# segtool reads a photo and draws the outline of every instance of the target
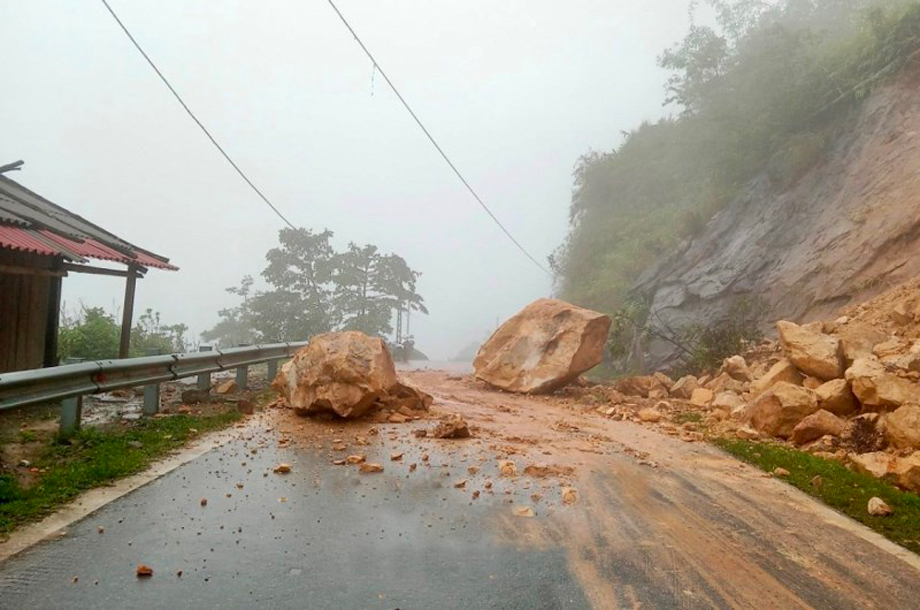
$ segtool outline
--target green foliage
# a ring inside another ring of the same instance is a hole
[[[160,354],[177,353],[186,352],[188,347],[185,337],[188,327],[184,324],[163,325],[161,322],[160,313],[148,308],[139,318],[131,333],[130,352],[131,357],[144,356],[154,352]]]
[[[359,246],[351,243],[344,252],[336,252],[330,243],[333,233],[328,230],[318,233],[303,228],[280,230],[280,245],[267,253],[268,264],[261,275],[273,289],[265,291],[253,291],[254,280],[247,275],[238,288],[231,288],[227,291],[242,298],[240,305],[218,312],[221,319],[216,326],[201,334],[204,341],[216,341],[223,345],[265,341],[300,341],[334,329],[359,330],[371,335],[383,336],[391,332],[394,312],[412,310],[427,314],[423,299],[416,291],[416,283],[420,274],[409,267],[404,259],[395,254],[381,254],[374,245]]]
[[[395,254],[381,255],[375,246],[370,245],[359,247],[352,243],[346,252],[338,254],[335,259],[335,271],[333,277],[335,291],[333,296],[334,308],[339,315],[340,327],[345,330],[358,330],[370,335],[384,335],[392,331],[391,322],[394,310],[410,308],[427,314],[422,298],[415,292],[416,280],[420,274],[410,269],[404,259]]]
[[[645,352],[649,342],[653,340],[664,341],[674,346],[680,355],[669,372],[677,377],[689,374],[699,374],[706,370],[718,367],[724,359],[740,352],[748,345],[763,339],[759,326],[764,314],[764,306],[762,301],[748,297],[739,297],[732,304],[724,318],[710,325],[691,324],[680,328],[675,328],[659,314],[650,310],[648,302],[641,299],[628,299],[625,305],[613,313],[610,333],[607,346],[613,374],[640,374],[644,372],[641,361],[635,361]]]
[[[690,411],[686,411],[675,414],[671,419],[674,424],[694,423],[698,424],[703,421],[703,417],[701,413]]]
[[[708,0],[717,17],[717,27],[693,25],[683,41],[662,54],[659,64],[673,73],[668,83],[668,102],[677,106],[678,116],[643,124],[627,134],[616,151],[587,153],[576,162],[568,238],[550,259],[562,294],[571,301],[603,311],[614,311],[625,304],[626,295],[638,274],[652,263],[672,253],[677,244],[696,235],[709,219],[764,169],[777,189],[791,188],[820,159],[832,137],[853,108],[885,77],[897,73],[920,48],[920,1],[886,2],[879,0]]]
[[[819,162],[826,148],[828,141],[827,135],[823,133],[805,133],[791,136],[770,161],[768,168],[769,175],[773,183],[784,189],[789,188],[797,182],[813,167]]]
[[[61,360],[69,358],[78,358],[86,360],[95,360],[117,358],[120,344],[120,324],[113,315],[98,307],[87,308],[83,307],[78,315],[73,318],[62,312],[59,334],[59,356]],[[162,353],[185,352],[187,347],[184,334],[188,330],[185,324],[163,325],[160,319],[160,314],[148,308],[138,319],[136,325],[132,328],[129,353],[131,357],[146,356],[152,349]]]
[[[107,313],[104,309],[98,307],[88,308],[84,307],[79,315],[74,319],[62,313],[59,335],[59,355],[62,360],[69,358],[80,358],[90,360],[108,359],[117,357],[119,348],[120,334],[119,326],[112,315]]]
[[[105,429],[83,428],[67,440],[50,444],[35,465],[46,470],[34,485],[23,490],[12,476],[0,474],[0,533],[7,533],[19,524],[45,515],[61,504],[71,500],[84,491],[143,470],[149,463],[184,445],[194,434],[222,428],[238,420],[240,416],[235,408],[218,414],[205,416],[176,415],[167,418],[139,420],[126,429],[115,427]]]
[[[22,491],[14,477],[8,474],[0,474],[0,506],[19,500],[22,496]]]
[[[671,371],[676,377],[688,374],[699,374],[704,371],[718,368],[724,359],[740,352],[748,345],[760,341],[763,337],[758,325],[763,316],[764,310],[762,303],[749,298],[739,298],[732,305],[725,319],[717,323],[707,326],[696,324],[686,326],[679,331],[679,342],[684,346],[684,350],[678,362]]]
[[[876,531],[896,543],[914,552],[920,552],[920,496],[899,490],[893,486],[876,478],[851,471],[837,461],[824,459],[780,445],[723,438],[713,440],[714,444],[731,454],[768,472],[780,467],[791,472],[784,480],[806,493],[819,499],[831,507]],[[868,500],[873,497],[879,497],[893,509],[893,514],[887,517],[874,517],[869,515],[867,510]],[[821,477],[821,485],[813,485],[812,481],[816,475]]]

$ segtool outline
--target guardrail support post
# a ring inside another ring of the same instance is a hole
[[[277,375],[278,369],[278,360],[269,360],[267,363],[267,380],[270,385]]]
[[[160,383],[154,383],[144,386],[144,391],[142,409],[142,414],[149,416],[155,415],[159,412],[160,400]],[[156,348],[148,349],[147,355],[152,356],[161,355],[161,350]]]
[[[209,373],[203,373],[198,375],[197,382],[197,389],[204,390],[209,390],[211,387],[211,377]],[[199,346],[199,352],[209,352],[213,350],[212,346]]]
[[[156,383],[144,386],[144,392],[142,410],[143,414],[149,416],[157,414],[159,410],[160,402],[160,383]]]
[[[79,429],[82,411],[83,396],[79,396],[71,398],[65,399],[61,402],[60,425],[60,432],[63,434],[70,434]]]
[[[241,391],[247,389],[248,379],[248,366],[241,366],[236,369],[236,382],[237,388]]]

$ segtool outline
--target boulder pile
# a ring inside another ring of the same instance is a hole
[[[733,433],[744,439],[771,437],[789,443],[811,453],[847,463],[855,470],[888,480],[902,488],[920,493],[920,335],[920,318],[920,307],[905,307],[902,301],[888,316],[894,326],[883,329],[858,317],[843,316],[832,322],[799,325],[785,320],[776,324],[778,342],[767,341],[746,358],[739,355],[726,359],[719,370],[700,377],[688,376],[673,382],[660,373],[620,380],[613,389],[626,396],[664,400],[657,410],[688,402],[687,408],[703,411],[707,422],[723,433]],[[911,324],[919,333],[898,332],[896,328]],[[640,410],[636,419],[650,421]]]
[[[566,385],[601,362],[611,322],[609,316],[553,299],[540,299],[529,305],[502,325],[481,347],[473,364],[476,377],[494,387],[507,391],[530,394],[549,393]]]
[[[428,410],[433,398],[420,390],[398,380],[394,363],[383,340],[370,337],[358,331],[325,333],[314,337],[307,346],[298,351],[294,358],[283,366],[272,385],[284,395],[288,405],[299,415],[326,413],[345,418],[356,418],[372,412],[379,412],[396,423],[410,420],[418,412]]]

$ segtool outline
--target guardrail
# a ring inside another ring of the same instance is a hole
[[[269,379],[274,378],[279,361],[289,358],[308,342],[248,346],[198,352],[90,362],[0,374],[0,410],[33,405],[61,400],[61,430],[65,432],[79,427],[82,409],[82,398],[86,395],[141,386],[145,388],[143,411],[145,415],[153,415],[159,411],[159,383],[197,376],[199,389],[210,389],[210,374],[235,369],[238,388],[244,389],[247,385],[248,367],[254,364],[269,363]]]

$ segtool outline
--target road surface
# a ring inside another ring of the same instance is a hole
[[[68,527],[65,536],[37,545],[0,565],[0,608],[640,608],[920,608],[920,560],[818,504],[796,490],[701,443],[686,443],[632,423],[611,421],[566,400],[519,397],[486,391],[470,381],[438,372],[410,373],[411,378],[438,397],[432,417],[459,411],[476,426],[476,438],[450,441],[415,437],[413,431],[435,425],[427,419],[406,424],[354,423],[302,420],[286,410],[274,410],[251,419],[225,443]],[[359,453],[384,466],[382,474],[363,474],[353,465],[333,465],[333,460]],[[514,461],[518,475],[500,476],[500,460]],[[134,568],[142,563],[154,568],[152,578],[137,579]],[[578,490],[575,504],[561,502],[563,487]],[[292,465],[289,475],[272,472],[281,461]],[[551,465],[550,472],[523,470],[534,464]],[[521,508],[532,508],[534,517],[517,516]]]

